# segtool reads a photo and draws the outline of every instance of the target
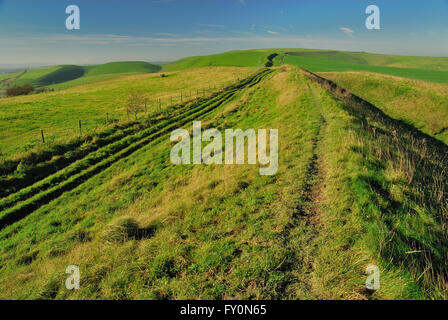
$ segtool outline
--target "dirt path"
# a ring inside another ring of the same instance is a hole
[[[0,81],[0,86],[8,87],[11,83],[15,81],[24,75],[27,71],[25,71],[20,74],[16,76],[10,78],[6,78],[6,79]]]
[[[323,200],[323,190],[325,186],[325,177],[326,175],[324,163],[324,156],[323,139],[327,124],[323,113],[321,104],[315,92],[307,82],[308,88],[312,95],[315,107],[319,113],[320,120],[317,134],[313,142],[312,157],[308,170],[308,175],[309,179],[306,184],[307,206],[305,207],[308,221],[314,225],[320,225]]]
[[[326,180],[326,172],[324,159],[325,155],[325,147],[324,138],[327,133],[327,123],[325,119],[320,101],[312,87],[307,83],[309,91],[312,95],[314,103],[314,107],[318,113],[317,131],[313,140],[312,151],[312,156],[307,171],[305,189],[304,201],[302,205],[299,209],[309,231],[309,236],[304,245],[306,249],[305,253],[307,256],[306,260],[308,263],[306,270],[306,282],[310,297],[314,299],[319,299],[321,294],[316,285],[316,279],[314,275],[315,271],[316,257],[318,253],[319,238],[322,231],[322,214],[324,210],[324,192]]]
[[[315,261],[318,250],[318,240],[320,236],[322,228],[321,217],[323,209],[325,181],[326,173],[324,163],[324,154],[325,150],[324,137],[327,133],[327,124],[322,111],[322,106],[319,99],[308,82],[307,85],[313,101],[309,107],[313,109],[312,112],[315,123],[317,127],[312,142],[312,153],[307,165],[303,192],[300,197],[300,201],[287,232],[287,236],[284,237],[295,244],[291,248],[294,255],[294,271],[292,271],[292,278],[286,289],[286,295],[296,298],[305,299],[317,299],[321,298],[321,294],[317,288],[314,274],[315,270]],[[298,78],[297,81],[303,81]]]

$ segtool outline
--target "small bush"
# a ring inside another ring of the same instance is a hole
[[[33,92],[35,90],[33,86],[29,84],[26,84],[22,86],[15,86],[8,89],[6,91],[7,96],[13,96],[26,95]]]

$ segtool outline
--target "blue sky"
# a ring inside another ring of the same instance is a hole
[[[448,0],[405,1],[400,0],[190,0],[5,0],[0,0],[0,67],[31,66],[67,63],[86,64],[124,60],[167,61],[193,55],[203,55],[238,49],[283,47],[335,49],[411,55],[448,56]],[[365,26],[365,8],[372,3],[381,9],[381,30],[367,30]],[[79,6],[81,13],[81,29],[69,31],[65,27],[65,7],[73,4]]]

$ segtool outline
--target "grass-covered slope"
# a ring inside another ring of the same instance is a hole
[[[256,67],[264,66],[267,61],[267,57],[271,54],[275,52],[275,49],[262,49],[258,50],[247,50],[233,51],[214,55],[193,57],[183,59],[164,65],[162,70],[166,71],[179,70],[193,68],[208,66],[223,66]]]
[[[362,98],[372,103],[394,118],[402,120],[414,126],[424,132],[448,144],[448,86],[419,81],[415,81],[402,78],[392,77],[369,73],[360,73],[345,72],[341,73],[323,73],[322,75],[331,80]]]
[[[90,76],[103,74],[124,73],[136,72],[145,73],[154,73],[160,71],[161,67],[156,65],[145,62],[140,62],[113,62],[99,65],[84,67],[87,71],[85,76]]]
[[[362,52],[339,51],[329,50],[293,50],[291,51],[283,51],[290,55],[298,57],[311,58],[322,60],[344,63],[355,64],[361,64],[375,66],[395,67],[399,68],[422,69],[440,71],[448,71],[448,58],[444,57],[429,57],[407,56],[388,55],[382,54],[377,54]]]
[[[82,121],[83,133],[91,133],[101,128],[105,124],[107,112],[111,120],[117,120],[128,121],[125,104],[130,93],[136,91],[143,92],[148,99],[148,112],[158,107],[158,99],[160,98],[162,107],[180,102],[180,95],[183,94],[183,101],[211,91],[215,88],[246,74],[250,70],[246,68],[217,68],[212,72],[210,67],[182,72],[170,73],[165,79],[155,75],[137,75],[82,85],[59,91],[33,95],[0,99],[0,152],[8,158],[14,154],[20,157],[20,153],[36,149],[45,148],[41,141],[40,134],[40,128],[45,131],[47,145],[79,137],[78,120]]]
[[[448,71],[415,68],[393,67],[388,66],[367,64],[368,60],[357,60],[356,57],[341,55],[333,58],[335,59],[322,59],[321,53],[314,57],[312,53],[305,56],[288,54],[284,59],[284,63],[287,64],[297,65],[314,72],[334,72],[357,71],[363,71],[415,79],[439,83],[448,83]],[[354,61],[363,62],[361,63],[355,63]],[[432,58],[426,58],[429,60]],[[342,59],[337,59],[339,57]]]
[[[72,80],[83,77],[86,71],[84,67],[73,65],[65,65],[58,68],[58,69],[38,78],[34,81],[33,81],[36,86],[47,86],[64,82]],[[22,78],[21,81],[25,81]]]
[[[120,140],[128,149],[115,153],[110,145],[49,177],[62,192],[36,188],[35,205],[13,224],[0,230],[0,298],[92,299],[337,299],[446,298],[447,251],[448,243],[446,223],[446,162],[436,150],[431,139],[423,143],[413,129],[367,107],[345,101],[339,102],[294,67],[284,66],[278,70],[259,74],[210,98],[172,109],[176,116],[168,115],[150,126],[155,136],[131,133],[135,140]],[[173,165],[170,160],[169,126],[191,128],[193,120],[202,120],[204,128],[279,129],[279,170],[275,176],[259,176],[259,165]],[[365,269],[372,264],[379,266],[381,274],[381,289],[373,294],[365,290]],[[81,268],[81,286],[79,290],[65,290],[65,267],[75,264]],[[88,168],[74,175],[68,172],[81,164]],[[36,197],[51,194],[49,199],[39,202]],[[66,175],[68,179],[56,180],[57,174]],[[93,161],[98,157],[106,157],[99,163]]]
[[[161,67],[145,62],[137,62],[129,61],[127,62],[115,62],[98,65],[85,66],[67,65],[56,66],[45,68],[40,68],[28,70],[16,77],[17,74],[1,76],[0,81],[3,81],[8,78],[12,80],[8,84],[9,86],[18,85],[29,83],[37,87],[48,86],[59,88],[62,86],[54,86],[62,83],[64,87],[68,87],[67,82],[71,85],[97,81],[102,76],[108,76],[108,78],[117,77],[121,75],[148,73],[154,73],[160,71]]]
[[[419,57],[386,55],[357,52],[323,50],[303,49],[289,49],[280,48],[276,49],[265,49],[233,51],[215,55],[194,57],[186,58],[163,66],[163,70],[177,70],[207,66],[236,66],[259,67],[265,65],[269,56],[273,54],[279,54],[273,60],[273,65],[278,66],[282,64],[288,64],[300,66],[314,72],[368,71],[383,74],[403,77],[441,83],[448,83],[448,58],[438,57]]]

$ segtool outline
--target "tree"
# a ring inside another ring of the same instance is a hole
[[[127,100],[126,105],[126,109],[128,113],[130,113],[134,114],[135,120],[137,120],[137,116],[139,112],[143,112],[145,109],[147,101],[147,98],[140,92],[135,92],[130,94]]]

